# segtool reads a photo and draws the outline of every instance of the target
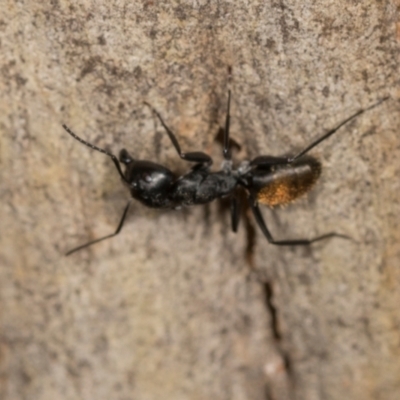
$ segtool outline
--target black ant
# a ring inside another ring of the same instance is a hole
[[[203,152],[182,152],[175,135],[165,123],[160,114],[146,102],[162,124],[181,159],[195,164],[185,175],[177,176],[166,167],[147,160],[135,160],[124,148],[119,152],[119,161],[115,155],[80,138],[65,125],[61,125],[72,137],[91,148],[105,154],[111,158],[122,180],[129,189],[132,197],[147,206],[153,208],[179,209],[183,206],[188,206],[208,203],[216,199],[229,196],[231,201],[231,218],[232,230],[236,233],[239,222],[240,210],[238,202],[237,189],[242,188],[247,192],[248,201],[257,223],[269,243],[276,245],[307,245],[333,236],[348,238],[347,236],[334,233],[328,233],[311,239],[275,240],[266,225],[259,207],[259,203],[272,207],[286,204],[293,201],[310,190],[321,174],[321,162],[305,154],[332,135],[344,125],[358,116],[380,104],[389,98],[386,97],[369,107],[356,112],[292,157],[259,156],[250,161],[244,161],[234,170],[231,157],[229,133],[230,123],[230,104],[231,92],[228,91],[227,111],[223,139],[223,154],[224,160],[221,170],[215,172],[209,171],[212,164],[212,158]],[[67,255],[118,234],[122,228],[132,200],[130,199],[125,208],[121,219],[115,232],[77,247],[67,252]],[[125,164],[125,174],[122,170],[120,163]]]

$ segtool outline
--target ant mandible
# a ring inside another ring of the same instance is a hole
[[[333,236],[347,238],[347,236],[331,232],[311,239],[275,240],[269,231],[259,208],[259,203],[272,207],[289,203],[293,201],[310,190],[321,174],[321,163],[316,159],[305,154],[338,131],[341,127],[358,116],[384,102],[388,96],[369,107],[358,111],[333,128],[292,157],[259,156],[250,161],[242,161],[237,169],[233,168],[231,156],[229,135],[230,121],[230,105],[231,93],[229,89],[223,141],[223,154],[224,160],[220,171],[211,172],[212,158],[203,152],[182,152],[176,136],[166,124],[160,114],[152,107],[146,103],[155,114],[163,126],[180,158],[196,164],[185,174],[178,177],[168,168],[147,160],[136,160],[123,148],[119,154],[119,159],[113,154],[86,141],[79,137],[63,124],[63,128],[75,139],[87,146],[109,156],[112,160],[123,182],[129,189],[132,197],[148,207],[155,208],[177,209],[186,206],[205,204],[222,197],[230,197],[231,205],[231,221],[232,229],[235,233],[238,227],[240,212],[237,195],[237,188],[242,188],[246,191],[249,204],[258,225],[269,243],[276,245],[307,245]],[[132,200],[131,198],[125,207],[121,219],[115,232],[106,236],[96,239],[72,249],[65,254],[68,255],[118,234],[122,228]],[[125,165],[125,174],[121,168],[121,163]]]

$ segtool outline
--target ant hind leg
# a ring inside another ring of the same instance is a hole
[[[310,239],[302,239],[280,240],[275,240],[272,236],[269,230],[266,225],[258,205],[251,197],[249,200],[252,211],[257,223],[264,235],[267,239],[270,244],[281,246],[296,246],[301,245],[306,246],[319,241],[327,239],[333,237],[339,237],[345,239],[351,239],[349,236],[333,232],[329,233]]]

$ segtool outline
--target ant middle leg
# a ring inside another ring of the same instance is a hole
[[[290,246],[305,245],[309,245],[315,242],[333,237],[338,237],[346,239],[352,239],[348,236],[332,232],[310,239],[301,239],[279,240],[275,240],[266,225],[263,217],[257,203],[253,198],[249,198],[250,206],[257,223],[269,243],[280,246]]]
[[[231,223],[232,231],[236,233],[237,232],[240,219],[241,210],[241,206],[239,198],[237,193],[233,193],[233,194],[230,199],[230,203]]]
[[[143,103],[148,106],[156,115],[159,120],[166,131],[169,137],[179,156],[183,159],[190,162],[194,162],[203,165],[207,167],[212,165],[212,160],[210,156],[203,152],[190,152],[186,153],[182,152],[181,148],[175,135],[172,131],[166,124],[161,116],[156,109],[154,109],[149,103],[145,102]]]

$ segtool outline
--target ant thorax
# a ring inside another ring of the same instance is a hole
[[[239,165],[235,172],[237,173],[239,177],[244,175],[251,171],[251,165],[249,160],[243,160]]]
[[[232,160],[228,160],[224,159],[221,164],[221,171],[222,171],[228,174],[232,172],[233,168],[233,164]]]

